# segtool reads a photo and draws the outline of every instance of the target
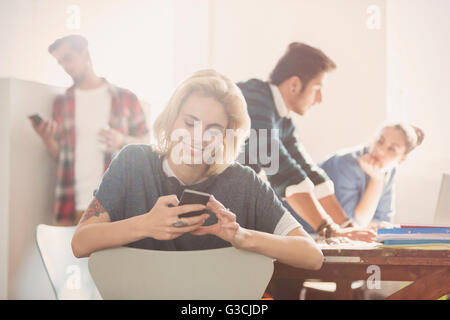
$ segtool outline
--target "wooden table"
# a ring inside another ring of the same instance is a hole
[[[417,299],[437,299],[450,293],[450,250],[440,250],[406,249],[375,247],[366,247],[358,248],[335,245],[321,248],[324,254],[324,264],[320,270],[314,271],[295,268],[276,262],[273,276],[267,291],[276,299],[299,299],[301,285],[304,280],[313,279],[336,283],[335,299],[352,299],[351,282],[358,280],[368,280],[373,284],[372,280],[375,276],[374,270],[379,270],[380,281],[414,281],[411,284],[396,292],[387,298],[396,300]]]

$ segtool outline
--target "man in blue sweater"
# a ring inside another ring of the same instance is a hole
[[[337,68],[335,63],[320,50],[302,43],[295,42],[290,44],[286,52],[278,62],[270,76],[269,82],[253,79],[238,84],[247,102],[252,128],[257,134],[250,137],[246,144],[245,160],[241,158],[245,164],[251,167],[258,173],[263,169],[271,186],[284,201],[285,205],[310,233],[316,232],[326,237],[342,236],[357,240],[372,241],[376,235],[373,231],[366,229],[354,229],[351,220],[346,215],[336,198],[333,184],[324,171],[317,166],[313,161],[297,138],[295,132],[295,127],[291,118],[293,112],[302,116],[306,114],[311,107],[322,102],[322,87],[325,74]],[[268,157],[261,154],[260,149],[270,150],[271,155]]]

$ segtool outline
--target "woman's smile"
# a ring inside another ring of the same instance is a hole
[[[199,155],[201,155],[203,152],[203,147],[198,145],[198,144],[193,143],[183,140],[183,151],[186,152],[192,156]]]

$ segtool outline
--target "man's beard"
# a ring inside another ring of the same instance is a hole
[[[87,73],[87,70],[84,70],[82,73],[76,76],[72,76],[71,74],[71,77],[75,85],[77,85],[83,81],[86,77]]]

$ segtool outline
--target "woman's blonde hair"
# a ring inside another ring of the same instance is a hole
[[[166,106],[156,119],[153,128],[154,133],[156,140],[156,149],[160,154],[165,155],[169,152],[172,145],[171,138],[171,133],[174,123],[180,112],[182,105],[193,92],[198,93],[204,96],[213,98],[223,106],[228,116],[228,123],[227,130],[233,130],[234,137],[230,146],[230,139],[223,139],[222,158],[224,159],[223,163],[219,163],[215,162],[211,164],[207,172],[207,176],[223,172],[227,167],[235,162],[249,134],[250,126],[250,119],[247,110],[246,102],[240,90],[230,79],[214,70],[202,70],[195,73],[191,76],[180,83],[169,100]]]

